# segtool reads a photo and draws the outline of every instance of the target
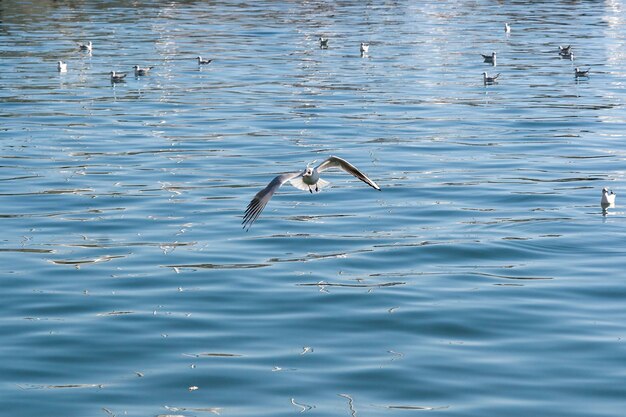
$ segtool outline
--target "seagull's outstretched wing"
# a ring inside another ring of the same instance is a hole
[[[242,223],[245,230],[249,229],[252,224],[259,216],[275,192],[286,182],[302,174],[300,172],[296,172],[294,173],[288,173],[277,176],[262,190],[258,192],[248,205],[244,215]]]
[[[360,171],[354,166],[347,161],[341,158],[335,156],[331,156],[320,164],[316,169],[320,172],[333,168],[338,168],[354,176],[372,187],[377,190],[381,190],[379,186],[373,181]]]

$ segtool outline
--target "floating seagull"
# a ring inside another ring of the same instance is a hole
[[[504,32],[507,33],[507,34],[511,32],[511,28],[509,24],[505,22],[504,25]]]
[[[122,82],[126,76],[128,74],[124,73],[116,73],[115,71],[111,71],[110,74],[111,82]]]
[[[147,67],[140,67],[137,65],[136,65],[132,68],[134,68],[135,76],[142,76],[147,75],[148,72],[153,68],[155,68],[153,66]]]
[[[589,75],[590,69],[584,70],[580,70],[577,66],[574,70],[576,79],[577,78],[582,77],[588,77]]]
[[[608,190],[607,188],[603,188],[602,193],[601,201],[601,205],[603,208],[610,207],[614,207],[615,203],[616,194],[612,191]]]
[[[78,46],[81,51],[87,51],[91,53],[92,51],[92,43],[90,40],[87,44],[79,43]]]
[[[57,66],[58,71],[61,72],[67,72],[67,63],[65,63],[62,61],[58,61]]]
[[[487,55],[481,54],[481,55],[483,58],[485,63],[490,63],[494,66],[496,66],[496,53],[494,50],[491,55]]]
[[[320,178],[320,173],[331,168],[338,168],[354,176],[380,192],[380,187],[373,181],[346,160],[335,156],[331,156],[313,169],[309,164],[304,171],[287,173],[277,176],[262,190],[256,194],[247,207],[244,215],[242,224],[244,229],[249,229],[252,224],[258,218],[262,211],[273,195],[284,183],[289,182],[295,187],[301,190],[312,192],[318,192],[323,188],[329,185],[329,182]]]
[[[369,45],[370,44],[361,42],[360,45],[360,53],[363,55],[368,53],[369,51]]]
[[[568,55],[572,52],[571,49],[572,48],[571,45],[569,45],[565,47],[559,45],[559,54],[562,55]]]
[[[497,83],[497,79],[500,75],[500,73],[499,73],[492,77],[488,76],[489,75],[485,72],[483,72],[483,75],[484,85]]]
[[[320,36],[319,39],[320,44],[320,48],[324,48],[322,49],[328,48],[328,44],[329,40],[330,39],[326,38]]]
[[[202,59],[201,56],[199,56],[197,57],[198,63],[199,65],[203,65],[210,64],[212,61],[212,59]]]
[[[559,54],[559,56],[563,59],[569,59],[571,61],[575,60],[574,59],[574,55],[573,51],[568,52],[570,53],[564,54]]]

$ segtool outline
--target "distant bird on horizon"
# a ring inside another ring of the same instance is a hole
[[[584,70],[582,70],[577,67],[574,70],[575,76],[576,78],[585,77],[589,77],[589,75],[590,69]]]
[[[206,65],[211,63],[212,61],[212,59],[202,59],[202,57],[200,56],[198,56],[197,59],[199,65]]]
[[[504,25],[504,31],[507,35],[508,34],[511,32],[511,28],[509,24],[510,23],[505,22]]]
[[[125,77],[128,75],[125,73],[118,73],[114,71],[111,71],[110,74],[110,78],[112,83],[119,82],[123,82]]]
[[[354,166],[344,159],[334,156],[330,156],[315,168],[311,167],[309,163],[304,171],[287,173],[277,176],[262,190],[258,192],[248,205],[243,218],[242,224],[244,229],[248,230],[257,219],[274,194],[284,183],[289,182],[295,187],[301,190],[308,191],[311,193],[318,192],[323,188],[329,185],[329,182],[320,178],[320,173],[329,169],[336,168],[340,169],[354,176],[367,184],[373,188],[380,191],[380,187]]]
[[[134,70],[135,76],[142,76],[147,75],[150,70],[154,68],[153,66],[145,67],[140,67],[137,65],[133,66]]]
[[[92,46],[92,41],[87,42],[89,43],[78,43],[78,46],[81,51],[86,51],[90,53],[92,52],[93,44]]]
[[[369,46],[371,46],[367,43],[361,42],[360,45],[360,51],[361,55],[364,55],[368,53],[369,51]]]
[[[500,75],[500,73],[498,73],[494,76],[493,77],[489,76],[488,75],[486,72],[483,72],[483,80],[485,85],[498,83],[497,82],[497,79]]]
[[[494,66],[496,66],[496,53],[494,50],[491,55],[487,55],[481,54],[481,55],[483,58],[485,63],[490,63]]]
[[[321,48],[323,49],[328,48],[328,44],[329,40],[328,38],[325,38],[321,36],[319,37],[320,47]]]
[[[606,189],[608,188],[603,188],[602,190],[601,205],[604,211],[607,208],[613,208],[615,205],[616,194],[611,190]]]
[[[57,66],[58,72],[67,72],[67,63],[65,63],[62,61],[58,61]]]

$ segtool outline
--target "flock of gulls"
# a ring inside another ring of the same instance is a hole
[[[257,193],[248,205],[243,217],[242,225],[245,230],[249,230],[251,226],[259,217],[263,210],[277,190],[284,184],[288,182],[295,188],[312,193],[316,193],[330,184],[320,177],[320,173],[330,169],[339,169],[354,176],[376,190],[381,191],[380,187],[366,175],[346,160],[336,156],[331,156],[315,167],[308,164],[304,170],[282,174],[277,176],[263,189]],[[613,191],[603,188],[600,205],[606,215],[606,209],[614,207],[616,195]],[[571,45],[559,47],[559,56],[564,59],[574,60],[574,53]],[[484,85],[496,84],[500,73],[491,76],[486,72],[482,72]],[[114,71],[110,71],[110,78],[112,83],[123,82],[127,74]],[[480,54],[485,62],[497,67],[497,54],[494,50],[490,55]],[[141,67],[136,64],[133,68],[136,77],[147,75],[153,67]],[[92,54],[94,44],[90,42],[78,44],[79,50]],[[574,72],[575,78],[588,77],[590,69],[585,70],[575,67]],[[361,57],[367,57],[370,45],[361,41],[359,48]],[[320,35],[319,40],[319,47],[326,50],[329,46],[329,39]],[[67,72],[67,63],[58,60],[57,66],[58,72]],[[196,57],[198,65],[209,65],[213,59],[204,59],[200,56]],[[506,34],[511,34],[511,27],[508,23],[504,23],[504,30]]]
[[[109,72],[111,83],[115,83],[124,82],[127,75],[127,73],[113,71]],[[142,67],[135,65],[133,67],[135,76],[138,77],[148,75],[149,71],[153,69],[153,66]],[[93,51],[93,45],[92,41],[85,43],[78,43],[78,49],[91,55]],[[57,61],[57,70],[61,73],[66,73],[68,69],[67,63],[62,61]],[[204,59],[200,56],[197,56],[198,65],[206,65],[211,63],[213,59]]]
[[[569,45],[564,47],[559,45],[558,55],[563,59],[567,59],[573,62],[574,60],[574,53],[571,45]],[[497,66],[497,55],[495,51],[492,51],[492,53],[488,55],[482,54],[481,55],[485,63],[488,63],[495,67]],[[500,73],[498,73],[490,77],[487,72],[483,72],[483,83],[486,85],[496,84]],[[578,67],[574,68],[574,75],[576,79],[583,78],[588,78],[589,76],[590,69],[583,70]],[[504,23],[504,31],[507,35],[511,33],[511,27],[508,23]]]

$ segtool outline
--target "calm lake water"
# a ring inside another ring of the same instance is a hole
[[[0,404],[3,415],[20,416],[294,416],[402,416],[432,413],[448,416],[623,416],[626,403],[626,217],[619,200],[626,198],[626,5],[621,1],[387,1],[216,2],[26,1],[0,1],[0,266],[3,298],[0,307]],[[346,173],[328,171],[329,188],[315,195],[285,185],[247,233],[240,226],[248,201],[277,174],[299,170],[330,155],[345,157],[382,186],[379,193]],[[617,206],[603,213],[599,203],[605,185],[618,193]],[[559,58],[558,46],[572,44],[575,61]],[[133,77],[132,65],[155,66],[147,77]],[[109,71],[130,72],[124,83],[110,84]],[[481,73],[500,74],[499,84],[484,86]],[[480,55],[497,51],[497,68],[483,62]],[[78,51],[77,42],[93,41],[93,54]],[[574,67],[591,68],[589,78],[574,78]],[[369,55],[360,57],[358,43],[370,42]],[[328,49],[319,49],[320,35],[330,38]],[[59,59],[68,63],[67,73],[56,72]],[[197,55],[215,60],[199,68]]]

